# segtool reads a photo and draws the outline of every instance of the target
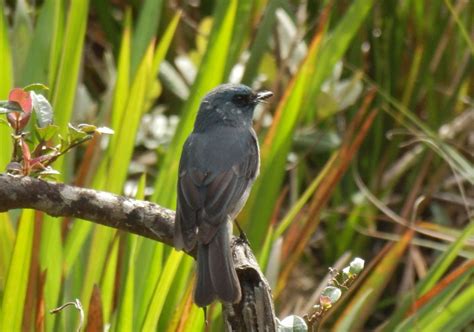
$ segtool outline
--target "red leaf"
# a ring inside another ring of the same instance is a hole
[[[11,101],[17,102],[21,107],[24,112],[27,113],[31,112],[32,108],[32,99],[30,95],[30,92],[24,91],[23,89],[19,88],[15,88],[10,91],[10,92],[8,100]]]

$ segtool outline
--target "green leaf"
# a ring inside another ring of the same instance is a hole
[[[24,92],[25,91],[39,91],[44,90],[48,91],[49,90],[48,86],[45,85],[41,83],[33,83],[23,87]]]
[[[33,105],[33,108],[36,114],[36,117],[39,127],[45,127],[53,123],[53,112],[52,107],[47,99],[41,94],[37,94],[33,91],[30,93]]]
[[[68,139],[67,141],[71,143],[80,141],[84,139],[88,136],[91,135],[86,132],[82,130],[79,128],[75,127],[71,124],[69,124],[68,127]]]

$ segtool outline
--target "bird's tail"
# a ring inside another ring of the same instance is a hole
[[[220,225],[213,239],[207,244],[199,244],[197,255],[197,279],[194,297],[195,302],[198,306],[203,307],[207,306],[216,298],[224,302],[233,303],[240,301],[241,295],[241,291],[240,286],[233,262],[230,246],[229,228],[231,225],[228,221]]]

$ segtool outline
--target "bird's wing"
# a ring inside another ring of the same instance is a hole
[[[193,163],[186,159],[182,164],[187,162],[188,166],[181,169],[178,187],[177,222],[178,241],[177,245],[181,244],[181,248],[189,249],[195,246],[197,238],[202,243],[207,244],[214,236],[220,224],[227,221],[229,215],[232,219],[240,210],[248,196],[250,187],[257,174],[259,165],[258,145],[254,134],[246,131],[244,140],[240,136],[240,147],[233,149],[233,159],[229,166],[217,171],[207,171],[202,167],[191,167]],[[209,152],[206,163],[212,164],[219,156]]]

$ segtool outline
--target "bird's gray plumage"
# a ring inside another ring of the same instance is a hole
[[[242,85],[226,84],[218,87],[205,96],[199,110],[193,131],[184,144],[179,167],[178,194],[175,233],[175,246],[179,249],[192,250],[197,244],[197,281],[194,296],[196,304],[202,307],[207,305],[216,299],[232,303],[239,301],[242,296],[230,249],[230,236],[232,228],[232,221],[240,211],[248,197],[251,186],[258,173],[259,167],[259,150],[257,138],[251,125],[254,108],[260,100],[270,95],[255,94],[249,87]]]

